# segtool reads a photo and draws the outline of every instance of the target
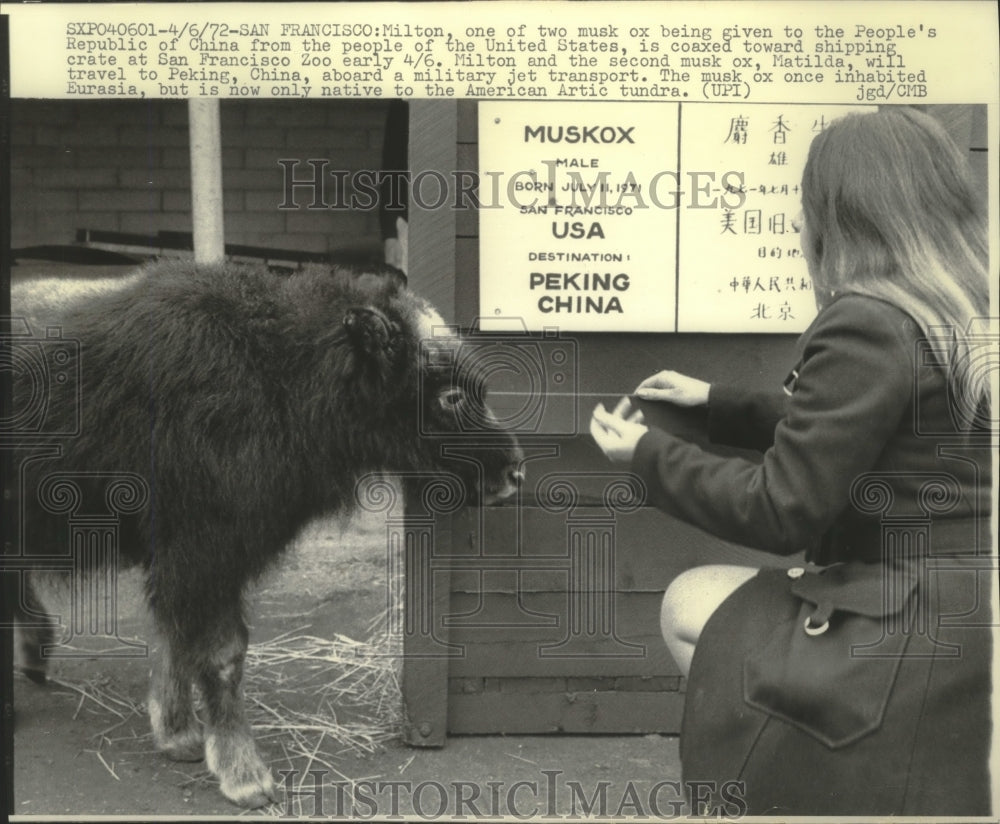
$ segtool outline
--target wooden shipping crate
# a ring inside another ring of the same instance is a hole
[[[668,367],[711,381],[738,380],[779,387],[791,364],[794,337],[786,335],[589,333],[558,336],[570,355],[558,383],[544,388],[548,405],[540,425],[523,438],[528,479],[520,499],[498,507],[433,511],[421,490],[427,479],[409,479],[405,517],[387,526],[405,555],[406,596],[403,687],[411,744],[442,745],[447,733],[679,732],[685,684],[662,642],[658,618],[663,591],[680,572],[705,563],[782,564],[790,561],[724,543],[644,504],[641,493],[630,490],[628,472],[612,466],[589,439],[588,422],[595,403],[610,405],[649,375]],[[425,209],[409,204],[409,274],[411,287],[432,299],[448,322],[474,328],[479,310],[479,213],[467,204],[445,209]],[[410,101],[409,162],[411,171],[479,168],[476,102]],[[702,437],[703,421],[697,412],[645,405],[648,421],[696,440]],[[514,381],[501,389],[516,409],[523,386]],[[491,395],[490,405],[503,406],[504,398]]]
[[[593,462],[593,446],[580,437],[565,444],[558,454],[527,461],[529,479],[518,499],[498,506],[461,508],[435,513],[432,496],[413,483],[399,545],[405,551],[406,583],[404,690],[412,743],[439,746],[448,733],[678,733],[685,685],[660,635],[659,614],[663,592],[678,573],[701,564],[787,565],[793,561],[720,541],[647,505],[642,481],[627,471]]]

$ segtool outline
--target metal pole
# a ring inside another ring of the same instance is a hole
[[[221,262],[224,258],[224,221],[222,187],[221,142],[219,103],[218,99],[190,99],[188,103],[191,168],[192,215],[195,263],[200,265]]]

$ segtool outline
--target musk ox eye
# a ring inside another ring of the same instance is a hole
[[[462,390],[457,388],[450,388],[440,394],[438,399],[442,408],[446,410],[452,410],[459,406],[464,398],[464,394]]]

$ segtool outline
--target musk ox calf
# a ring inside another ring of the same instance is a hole
[[[406,287],[396,270],[366,271],[348,267],[319,267],[287,276],[273,275],[263,266],[154,263],[121,280],[74,283],[47,280],[21,283],[13,291],[14,315],[26,317],[32,334],[21,341],[25,363],[39,361],[40,369],[15,369],[15,407],[27,434],[19,454],[25,551],[48,554],[67,551],[66,517],[44,505],[42,489],[60,478],[71,479],[82,499],[105,494],[107,477],[140,478],[149,498],[119,522],[120,560],[144,569],[148,598],[162,642],[148,704],[156,746],[174,759],[205,759],[227,799],[254,808],[274,797],[273,778],[256,750],[244,710],[240,680],[249,631],[243,617],[244,590],[315,516],[351,510],[359,477],[378,471],[443,470],[458,476],[471,498],[483,500],[509,495],[520,477],[521,452],[485,405],[478,375],[456,355],[462,343],[455,337],[432,337],[441,317]],[[35,627],[21,632],[25,669],[36,681],[45,679],[40,646],[54,641],[52,630]],[[444,443],[468,431],[474,421],[477,462],[447,458]],[[14,607],[24,622],[42,609],[28,586]],[[203,698],[203,725],[196,717],[191,695],[196,683]],[[54,341],[62,342],[58,366],[45,362]]]

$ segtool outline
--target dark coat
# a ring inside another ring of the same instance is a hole
[[[988,606],[996,563],[990,557],[991,456],[989,432],[961,425],[962,407],[951,403],[945,371],[910,316],[883,301],[846,294],[828,305],[799,340],[799,360],[780,392],[748,394],[714,385],[709,398],[709,430],[713,440],[764,450],[762,462],[715,455],[665,432],[652,430],[640,439],[633,463],[659,506],[721,537],[782,554],[803,550],[824,569],[764,570],[735,591],[710,617],[697,643],[687,690],[680,750],[685,781],[706,781],[717,788],[737,780],[750,815],[987,815],[990,810],[989,752],[992,632]],[[826,618],[829,630],[815,638],[803,628],[804,617],[816,628]]]
[[[990,508],[990,451],[981,433],[963,431],[947,392],[947,378],[913,320],[892,304],[850,293],[832,301],[799,340],[800,361],[790,373],[783,391],[744,393],[732,387],[712,385],[709,402],[709,435],[713,441],[765,450],[762,462],[716,455],[660,430],[651,430],[639,441],[632,467],[646,482],[654,504],[723,538],[782,555],[807,550],[807,557],[821,564],[850,559],[879,561],[881,518],[932,518],[940,527],[941,545],[986,546]],[[943,484],[944,501],[932,500],[937,484]],[[871,488],[871,473],[878,473],[878,489]],[[887,497],[872,499],[881,489]]]

